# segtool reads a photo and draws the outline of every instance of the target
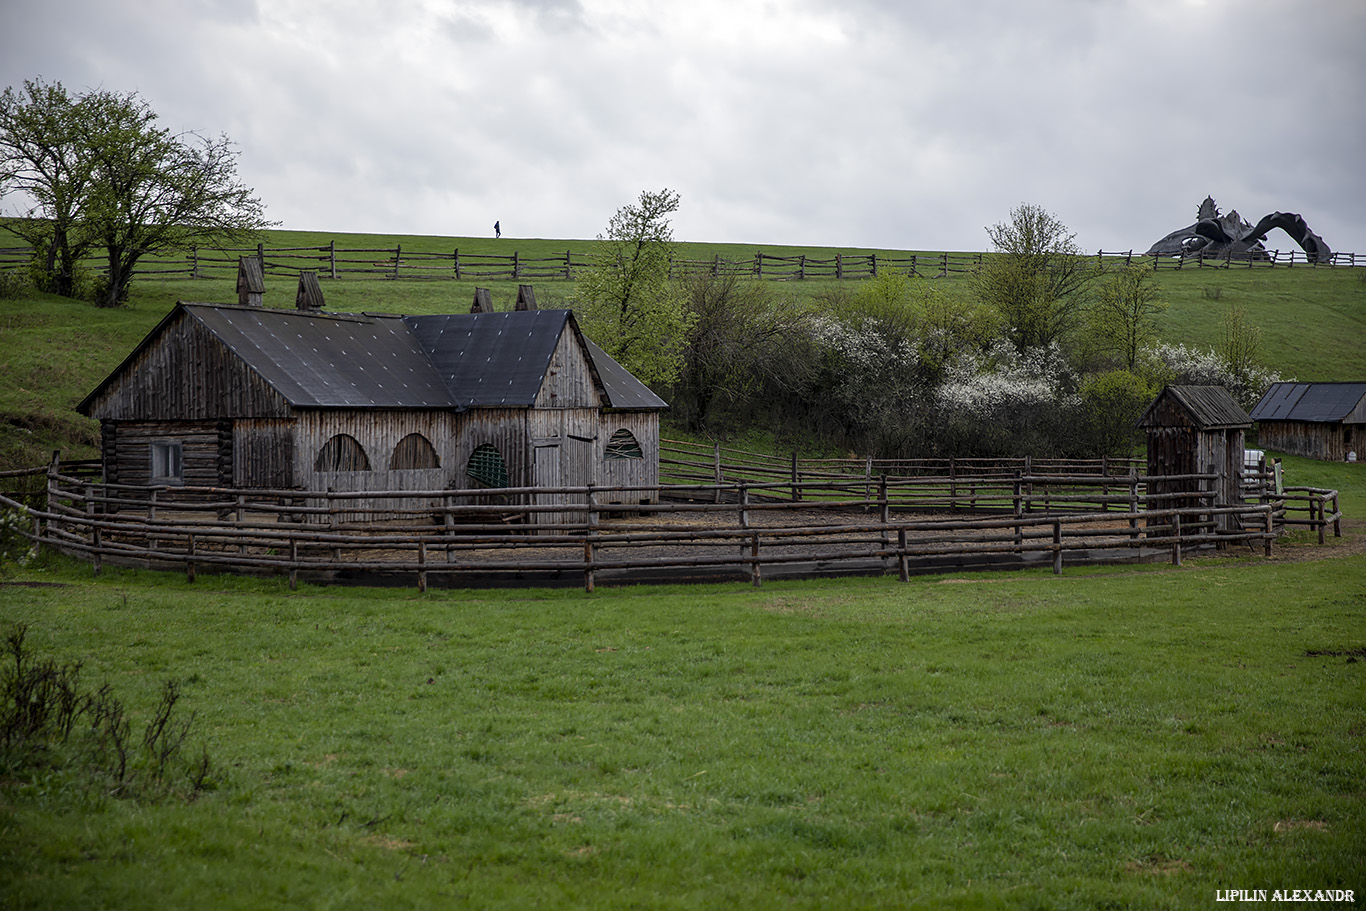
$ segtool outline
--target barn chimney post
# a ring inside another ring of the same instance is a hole
[[[296,310],[305,313],[321,313],[324,307],[324,298],[316,271],[305,271],[300,273],[296,298]]]
[[[239,257],[239,264],[236,288],[238,296],[238,302],[240,306],[259,307],[263,306],[264,285],[263,262],[260,257]]]
[[[514,309],[517,311],[535,311],[537,308],[533,289],[532,285],[527,284],[519,285],[517,301]]]

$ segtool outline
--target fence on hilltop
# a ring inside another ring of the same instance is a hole
[[[146,257],[134,274],[143,279],[234,278],[240,256],[259,256],[266,274],[293,275],[307,271],[329,279],[568,281],[596,266],[591,249],[530,257],[515,250],[507,254],[463,252],[457,247],[448,252],[404,250],[401,244],[391,248],[344,248],[334,242],[318,247],[271,247],[263,243],[252,247],[194,250]],[[825,257],[806,254],[782,255],[758,251],[749,258],[673,258],[670,269],[672,277],[699,275],[732,276],[778,281],[869,279],[888,271],[928,279],[975,272],[983,264],[983,252],[855,253],[834,252]],[[1334,252],[1328,262],[1314,262],[1302,251],[1269,251],[1265,256],[1239,257],[1230,253],[1159,256],[1100,250],[1094,256],[1102,268],[1134,264],[1155,270],[1181,270],[1187,268],[1313,268],[1366,267],[1366,255]],[[27,267],[34,253],[30,247],[0,248],[0,270]],[[83,262],[93,271],[100,271],[101,259],[92,256]]]

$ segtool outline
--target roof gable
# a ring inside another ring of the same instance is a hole
[[[1286,382],[1273,384],[1253,408],[1251,418],[1260,421],[1284,420],[1310,422],[1340,422],[1352,417],[1355,412],[1366,420],[1366,383],[1303,383]]]
[[[1165,419],[1173,407],[1186,416],[1195,427],[1204,430],[1250,427],[1251,420],[1223,386],[1173,386],[1166,387],[1138,421],[1136,426],[1144,428],[1170,426]]]

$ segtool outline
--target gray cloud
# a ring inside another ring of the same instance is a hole
[[[589,238],[602,230],[613,211],[645,189],[667,186],[683,193],[675,233],[690,240],[980,250],[992,225],[1023,200],[1047,206],[1073,228],[1085,249],[1140,249],[1189,220],[1206,193],[1252,220],[1275,209],[1300,212],[1335,249],[1366,251],[1366,180],[1359,165],[1366,129],[1355,95],[1366,82],[1366,7],[1353,1],[1139,0],[943,3],[864,0],[777,3],[766,0],[694,0],[688,4],[626,0],[337,0],[324,13],[304,0],[170,2],[55,0],[8,13],[0,44],[0,85],[40,76],[69,86],[139,91],[173,128],[227,133],[241,146],[240,172],[287,228],[482,235],[499,218],[510,235]]]

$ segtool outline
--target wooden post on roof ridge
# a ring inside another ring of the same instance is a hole
[[[264,279],[262,260],[257,257],[245,257],[239,257],[238,274],[236,288],[239,306],[263,307]]]
[[[316,272],[310,271],[302,271],[299,275],[298,289],[296,293],[296,309],[301,312],[308,313],[321,313],[325,303],[322,290]]]

